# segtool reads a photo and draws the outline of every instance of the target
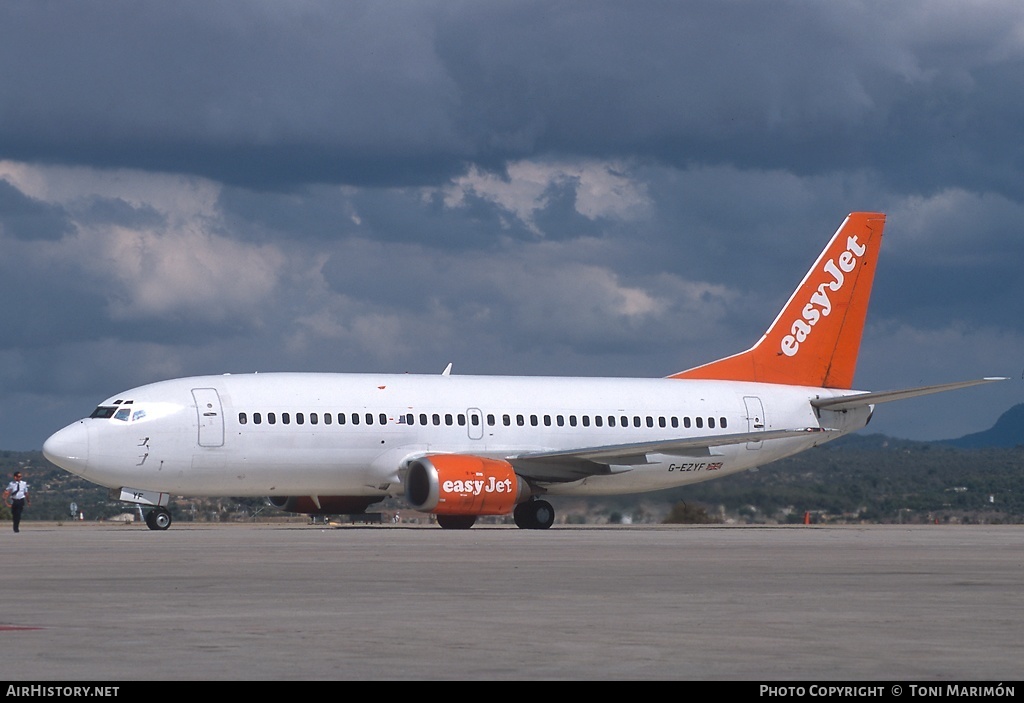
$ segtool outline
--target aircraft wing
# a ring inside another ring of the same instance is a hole
[[[816,427],[763,431],[726,434],[580,448],[567,450],[530,452],[506,457],[518,474],[534,480],[555,482],[579,480],[588,476],[616,473],[629,470],[628,466],[648,464],[647,454],[660,454],[674,456],[710,456],[712,447],[794,437],[801,437],[816,433],[825,433],[829,430]]]
[[[914,397],[964,388],[1008,379],[1004,377],[987,377],[982,379],[919,387],[899,390],[861,393],[841,397],[813,399],[809,402],[816,408],[832,410],[845,410]]]

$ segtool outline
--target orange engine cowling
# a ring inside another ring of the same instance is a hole
[[[406,481],[406,499],[414,510],[441,515],[502,515],[510,513],[527,490],[526,484],[520,480],[509,462],[468,455],[430,455],[411,462]]]

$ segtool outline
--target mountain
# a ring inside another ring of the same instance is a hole
[[[944,440],[938,443],[964,449],[981,448],[1011,448],[1024,445],[1024,404],[1017,404],[1004,413],[990,429],[966,435],[956,439]]]

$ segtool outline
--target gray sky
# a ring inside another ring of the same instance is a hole
[[[1024,6],[1019,1],[775,2],[732,0],[677,2],[428,2],[14,2],[0,3],[0,373],[0,449],[30,449],[113,393],[163,378],[194,374],[285,370],[439,372],[452,361],[455,373],[662,376],[747,348],[759,337],[848,212],[875,209],[889,218],[857,375],[857,388],[879,390],[997,375],[1014,377],[1004,384],[881,406],[869,429],[911,439],[949,438],[986,428],[1024,395]]]

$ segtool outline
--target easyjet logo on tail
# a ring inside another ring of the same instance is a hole
[[[838,257],[829,259],[823,267],[823,271],[833,278],[832,280],[821,283],[813,293],[801,312],[801,317],[794,320],[791,325],[791,333],[783,337],[780,344],[781,353],[793,358],[798,352],[801,344],[805,342],[812,332],[814,327],[822,317],[826,317],[832,312],[832,303],[828,292],[839,292],[846,281],[846,275],[855,269],[859,260],[865,254],[867,247],[858,242],[856,235],[847,237],[846,250],[840,253]]]

